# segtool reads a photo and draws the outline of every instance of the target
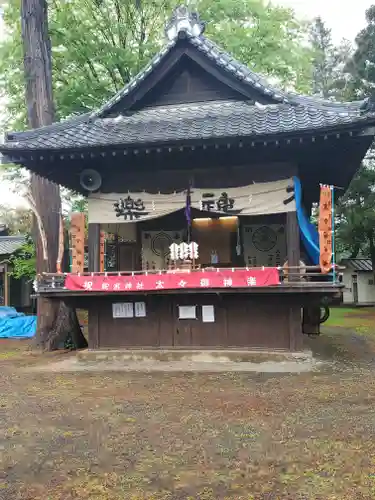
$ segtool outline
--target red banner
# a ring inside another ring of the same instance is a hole
[[[161,274],[139,274],[124,276],[102,275],[82,276],[70,274],[66,276],[65,289],[77,291],[112,292],[136,292],[162,290],[170,290],[193,289],[244,288],[274,286],[279,285],[279,273],[277,268],[265,268],[264,270],[260,269],[254,270],[238,270],[198,271],[189,272],[173,271]]]
[[[332,255],[333,251],[332,244],[332,190],[330,186],[321,186],[320,195],[319,224],[318,225],[320,249],[320,265],[322,273],[326,274],[330,272],[332,268]]]

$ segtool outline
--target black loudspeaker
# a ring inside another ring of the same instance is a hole
[[[91,192],[98,191],[102,184],[102,178],[100,174],[100,173],[93,169],[86,169],[81,172],[80,177],[80,184],[86,191]]]

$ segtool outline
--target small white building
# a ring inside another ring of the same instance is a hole
[[[375,289],[373,269],[371,259],[359,258],[342,260],[340,264],[345,268],[343,272],[343,282],[345,286],[343,297],[343,303],[349,305],[357,305],[361,306],[370,305],[375,305]]]

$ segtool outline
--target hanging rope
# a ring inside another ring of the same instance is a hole
[[[27,191],[24,196],[29,204],[32,211],[36,219],[39,233],[42,245],[43,260],[47,262],[48,260],[48,252],[47,239],[42,220],[40,215],[37,210],[35,201],[31,192]]]

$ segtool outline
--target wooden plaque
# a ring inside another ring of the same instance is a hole
[[[100,271],[102,274],[105,270],[105,233],[104,231],[100,231]]]
[[[84,251],[85,229],[85,214],[81,212],[76,213],[72,213],[71,218],[71,225],[70,229],[71,241],[71,254],[72,258],[71,265],[71,273],[84,273]]]
[[[318,226],[319,232],[320,254],[320,262],[321,272],[325,274],[329,273],[332,268],[332,199],[332,189],[328,186],[321,186],[320,197],[319,222]]]
[[[64,223],[63,219],[62,214],[60,214],[59,221],[59,241],[58,246],[59,244],[58,251],[58,255],[56,265],[56,270],[59,275],[62,271],[62,263],[64,252]]]

